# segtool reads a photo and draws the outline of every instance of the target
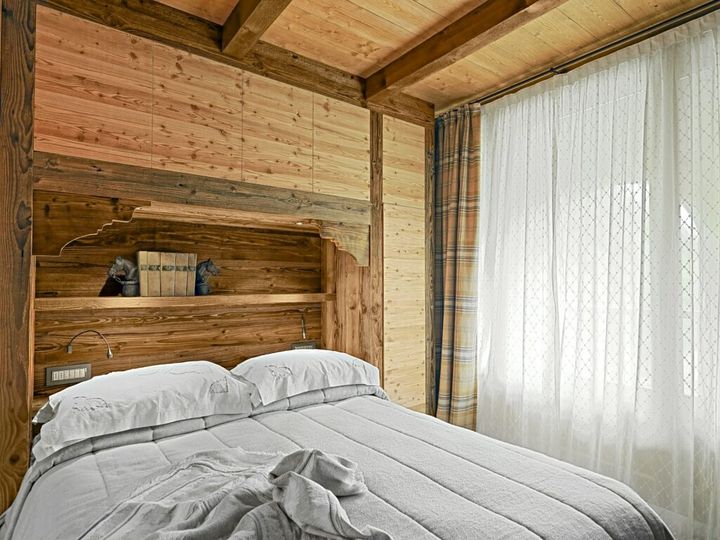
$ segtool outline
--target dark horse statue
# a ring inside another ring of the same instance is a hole
[[[210,275],[215,276],[220,275],[220,269],[213,263],[211,259],[208,259],[197,264],[196,269],[195,294],[198,295],[208,295],[210,292],[208,281]]]
[[[108,271],[108,276],[118,283],[122,285],[122,296],[139,296],[138,268],[136,264],[129,260],[122,257],[118,256],[111,267]]]

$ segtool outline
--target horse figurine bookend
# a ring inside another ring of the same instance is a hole
[[[108,276],[117,282],[122,285],[122,295],[126,297],[134,297],[139,296],[140,292],[139,288],[138,271],[137,265],[131,261],[120,256],[117,256],[112,266],[108,271]]]
[[[210,288],[208,281],[210,275],[215,276],[221,275],[218,267],[213,263],[211,259],[208,259],[197,264],[196,269],[195,295],[200,296],[210,294]]]

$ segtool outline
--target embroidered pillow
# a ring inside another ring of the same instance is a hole
[[[33,448],[33,455],[39,461],[63,448],[92,437],[144,427],[156,426],[182,420],[220,414],[238,414],[252,411],[250,397],[254,387],[237,379],[221,366],[205,361],[194,361],[181,363],[152,366],[102,375],[72,386],[50,396],[49,401],[39,411],[33,421],[42,424],[40,439]]]
[[[256,391],[252,396],[253,406],[264,405],[309,391],[356,384],[379,386],[379,370],[374,366],[348,354],[334,351],[313,349],[284,351],[251,358],[243,362],[231,370],[233,374],[255,385]]]

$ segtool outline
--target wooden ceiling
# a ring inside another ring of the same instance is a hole
[[[370,100],[401,92],[434,104],[437,110],[442,110],[502,88],[640,30],[706,3],[708,0],[242,0],[245,11],[265,9],[250,26],[258,39],[316,61],[367,79],[367,96]],[[222,25],[238,18],[238,0],[157,0],[167,5]],[[421,66],[426,59],[430,66]]]

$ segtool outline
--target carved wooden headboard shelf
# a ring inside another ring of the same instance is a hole
[[[94,375],[119,369],[192,359],[208,359],[230,368],[249,356],[286,349],[301,338],[300,315],[304,315],[308,337],[327,347],[343,349],[362,356],[356,329],[352,336],[343,326],[360,327],[348,318],[361,318],[352,302],[353,292],[342,291],[347,273],[368,271],[370,205],[361,201],[232,181],[36,152],[35,156],[34,227],[34,253],[36,261],[34,408],[59,387],[46,387],[44,378],[46,366],[91,362]],[[115,256],[134,257],[139,249],[197,253],[199,259],[212,258],[223,272],[212,281],[213,295],[202,297],[121,297],[108,288],[106,271]],[[90,327],[106,334],[115,354],[111,360],[105,357],[92,336],[79,338],[70,357],[64,349],[70,336]]]

